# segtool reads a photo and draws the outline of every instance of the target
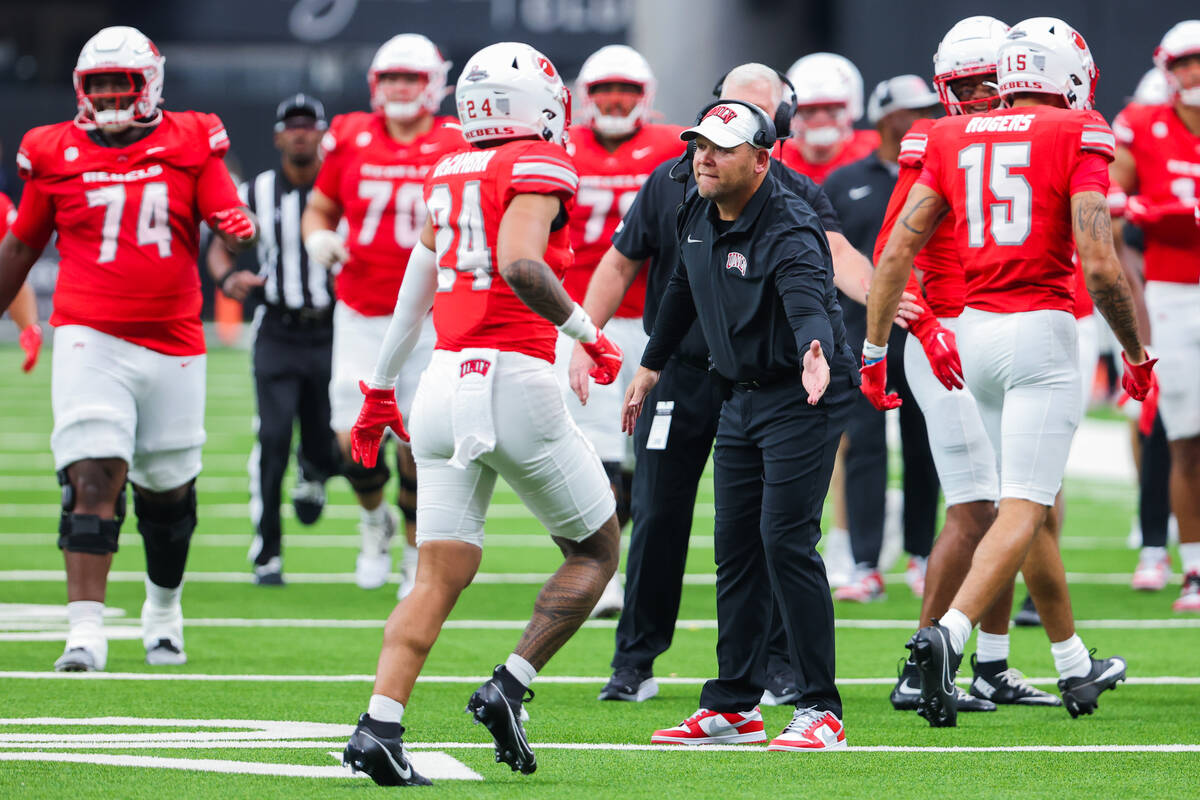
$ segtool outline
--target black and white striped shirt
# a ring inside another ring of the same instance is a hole
[[[311,269],[302,239],[300,218],[313,186],[296,186],[290,183],[277,167],[263,171],[239,187],[239,193],[246,204],[256,215],[260,224],[259,238],[256,249],[257,273],[266,280],[263,290],[266,306],[288,310],[322,310],[330,307],[334,297],[332,275],[319,265]]]

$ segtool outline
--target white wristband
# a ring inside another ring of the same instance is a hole
[[[873,344],[868,340],[864,340],[862,354],[865,361],[870,362],[874,362],[886,357],[888,348],[887,344],[880,346]]]
[[[596,326],[581,306],[577,302],[570,316],[558,327],[561,332],[574,339],[586,343],[594,343],[598,337],[598,330]]]

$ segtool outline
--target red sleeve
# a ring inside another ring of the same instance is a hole
[[[1074,195],[1082,192],[1094,191],[1107,195],[1109,187],[1109,177],[1108,164],[1104,157],[1096,153],[1088,152],[1082,155],[1076,165],[1070,180],[1070,194]]]
[[[338,147],[338,137],[341,133],[341,127],[335,118],[334,123],[322,139],[321,146],[322,162],[314,185],[322,194],[343,206],[344,204],[340,196],[340,185],[342,169],[342,161]]]
[[[239,196],[235,185],[222,159],[218,157],[210,157],[205,163],[198,175],[196,189],[197,206],[203,219],[207,219],[215,212],[242,206],[243,202]]]
[[[6,234],[16,217],[16,211],[11,201],[6,194],[0,193],[0,239]]]
[[[54,210],[49,198],[38,188],[36,182],[31,181],[26,183],[22,196],[19,210],[10,230],[21,242],[34,249],[40,251],[44,248],[54,229]]]
[[[230,146],[229,139],[223,123],[216,114],[203,114],[202,117],[205,124],[209,150],[212,156],[222,159],[228,151]]]
[[[563,149],[553,145],[533,145],[513,161],[510,186],[506,196],[510,199],[517,194],[556,194],[565,204],[572,199],[578,189],[579,179],[576,169]]]
[[[927,143],[923,168],[917,182],[930,188],[944,197],[948,196],[942,190],[940,184],[941,155],[931,136],[931,140]]]

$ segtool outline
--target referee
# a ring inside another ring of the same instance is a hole
[[[835,683],[833,608],[823,564],[817,552],[821,513],[838,444],[858,379],[835,294],[831,253],[819,218],[809,204],[782,186],[769,169],[777,126],[757,105],[718,100],[682,138],[696,141],[693,169],[697,184],[678,212],[679,265],[671,277],[640,366],[625,396],[622,427],[631,434],[645,398],[671,355],[697,320],[710,352],[713,371],[725,388],[714,449],[715,551],[717,565],[718,677],[704,684],[697,713],[678,726],[656,731],[653,742],[695,744],[764,741],[759,702],[765,687],[773,595],[777,599],[792,665],[803,678],[794,718],[770,744],[770,750],[821,750],[845,746],[841,702]]]
[[[263,224],[252,264],[235,264],[231,253],[215,240],[208,252],[208,268],[223,293],[237,300],[259,300],[254,317],[253,372],[255,380],[258,414],[256,421],[258,440],[250,459],[250,513],[257,531],[250,550],[257,585],[282,585],[282,531],[280,515],[281,487],[290,454],[294,419],[299,419],[298,480],[291,497],[299,520],[307,525],[316,521],[324,505],[324,481],[337,472],[328,393],[331,366],[333,282],[327,269],[310,267],[300,232],[300,217],[319,168],[318,148],[326,123],[323,105],[313,97],[298,93],[278,104],[273,142],[282,155],[279,167],[265,170],[240,187],[241,195]]]

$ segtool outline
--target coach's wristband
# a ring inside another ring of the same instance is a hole
[[[564,334],[578,341],[586,343],[594,343],[598,337],[598,328],[580,305],[576,303],[571,314],[558,328]]]
[[[873,344],[868,340],[864,340],[862,353],[864,364],[869,365],[880,361],[886,358],[888,347],[887,345],[879,346]]]

